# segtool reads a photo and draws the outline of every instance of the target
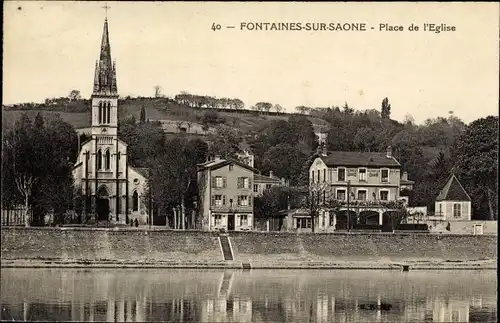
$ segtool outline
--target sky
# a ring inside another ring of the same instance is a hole
[[[247,108],[260,101],[279,104],[289,111],[300,105],[316,107],[341,106],[346,102],[357,110],[380,109],[383,98],[387,96],[392,107],[391,118],[402,121],[408,113],[419,124],[428,118],[447,117],[451,111],[467,123],[488,115],[498,115],[499,93],[499,3],[317,3],[295,2],[284,3],[146,2],[107,2],[112,59],[116,60],[118,91],[121,96],[153,96],[155,84],[161,86],[164,95],[174,96],[183,90],[195,94],[242,99]],[[57,1],[5,1],[4,8],[3,104],[30,102],[43,102],[45,98],[67,96],[71,90],[77,89],[88,99],[92,90],[95,62],[98,58],[105,14],[104,2],[96,1],[73,2]],[[368,31],[253,31],[241,28],[241,24],[254,22],[299,23],[365,23]],[[453,25],[456,30],[438,33],[422,30],[426,23]],[[379,31],[379,24],[403,25],[404,31]],[[419,25],[420,31],[408,31],[410,24]],[[212,30],[217,25],[221,26],[220,30]]]

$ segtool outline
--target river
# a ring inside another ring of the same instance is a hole
[[[497,322],[497,287],[496,270],[474,271],[413,271],[409,272],[366,270],[211,270],[119,269],[17,269],[3,268],[1,272],[1,320],[58,321],[106,321],[129,322],[152,321],[199,322],[454,322]]]

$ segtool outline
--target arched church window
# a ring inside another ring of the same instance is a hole
[[[103,106],[102,102],[99,102],[98,117],[99,123],[102,123],[102,114]]]
[[[138,211],[139,207],[139,199],[137,191],[134,191],[132,198],[133,206],[133,211]]]
[[[98,150],[97,157],[97,169],[102,169],[102,154],[101,150]]]
[[[110,158],[110,152],[108,149],[105,154],[105,168],[109,170],[111,168],[110,161],[111,163]]]
[[[110,102],[108,102],[107,107],[107,123],[110,124],[110,112],[111,106]]]
[[[102,123],[104,123],[105,124],[107,119],[107,115],[106,117],[107,111],[107,104],[105,101],[103,104],[103,118]]]

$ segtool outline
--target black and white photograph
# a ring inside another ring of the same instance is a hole
[[[500,61],[500,4],[496,2],[375,2],[29,1],[6,0],[3,4],[2,156],[1,179],[1,321],[106,322],[497,322],[498,169]]]

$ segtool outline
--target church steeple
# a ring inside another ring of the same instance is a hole
[[[92,135],[102,135],[109,139],[117,136],[118,118],[118,97],[116,77],[116,64],[112,61],[108,28],[108,21],[106,17],[104,24],[99,59],[96,63],[95,70],[93,92],[91,96],[92,102]]]
[[[98,96],[107,95],[117,96],[116,71],[115,65],[116,64],[112,63],[108,27],[107,17],[104,22],[100,53],[99,61],[96,65],[94,84],[93,96],[100,95]]]

